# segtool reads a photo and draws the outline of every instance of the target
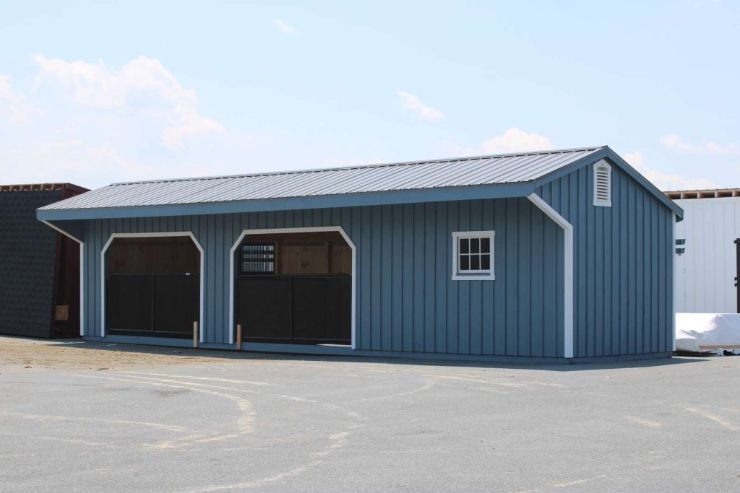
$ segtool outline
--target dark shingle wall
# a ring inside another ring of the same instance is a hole
[[[62,196],[62,191],[39,191],[5,192],[0,193],[0,333],[5,334],[45,337],[51,337],[53,285],[57,233],[36,219],[36,208],[60,200]]]

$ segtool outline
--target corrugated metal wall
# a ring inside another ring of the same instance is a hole
[[[205,318],[202,323],[206,342],[223,344],[229,341],[229,249],[243,229],[341,225],[357,247],[357,348],[365,350],[432,352],[440,353],[547,357],[562,356],[563,319],[562,312],[562,232],[526,199],[505,199],[260,213],[90,221],[86,227],[86,334],[99,335],[101,324],[100,301],[101,292],[100,251],[113,232],[192,231],[205,250]],[[451,281],[451,232],[458,231],[495,229],[495,281]]]
[[[541,187],[537,193],[570,222],[574,227],[575,266],[574,353],[575,357],[593,357],[624,354],[671,352],[673,339],[672,310],[673,279],[672,272],[672,213],[645,189],[616,166],[612,166],[612,207],[593,207],[593,166],[588,166]]]
[[[732,313],[737,312],[737,292],[734,286],[734,278],[736,274],[736,248],[733,240],[740,238],[740,197],[675,200],[685,211],[684,220],[677,224],[676,237],[686,239],[685,254],[677,257],[676,268],[677,295],[676,308],[677,312]]]

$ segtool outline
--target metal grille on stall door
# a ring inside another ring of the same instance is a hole
[[[246,243],[242,245],[241,266],[242,273],[249,274],[253,274],[257,273],[264,274],[273,274],[275,271],[275,243]]]

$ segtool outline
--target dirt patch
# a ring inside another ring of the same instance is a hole
[[[166,348],[107,343],[97,343],[78,340],[38,340],[9,337],[0,337],[0,368],[22,368],[26,367],[88,369],[102,371],[143,365],[150,366],[207,363],[225,363],[244,356],[218,351],[194,350],[183,348]]]

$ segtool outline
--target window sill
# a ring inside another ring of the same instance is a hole
[[[462,274],[452,274],[452,280],[473,280],[477,281],[488,280],[495,280],[495,274],[472,274],[468,275]]]

